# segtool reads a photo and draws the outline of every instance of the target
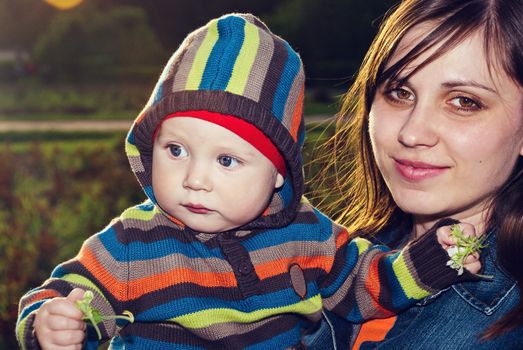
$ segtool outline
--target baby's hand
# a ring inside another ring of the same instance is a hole
[[[44,350],[72,350],[81,349],[85,338],[86,323],[82,320],[83,314],[75,305],[75,301],[83,298],[84,290],[77,288],[70,292],[67,297],[58,297],[44,302],[37,312],[35,318],[34,327],[35,333],[41,348]]]
[[[452,235],[452,226],[441,226],[436,232],[438,239],[438,241],[444,249],[448,251],[450,257],[457,253],[463,253],[463,251],[458,251],[458,247],[456,245],[457,241]],[[481,267],[481,263],[479,259],[479,251],[474,252],[474,253],[466,255],[462,262],[465,269],[474,274],[476,274],[480,271]],[[478,236],[473,225],[466,223],[459,223],[461,231],[465,237],[474,237]]]

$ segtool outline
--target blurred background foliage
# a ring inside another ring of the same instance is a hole
[[[305,64],[307,92],[305,114],[331,116],[337,112],[339,95],[346,90],[376,31],[380,18],[395,1],[389,0],[263,0],[255,1],[233,0],[81,0],[76,7],[63,11],[48,3],[68,3],[72,0],[0,0],[0,123],[10,121],[58,120],[67,123],[71,120],[133,119],[146,101],[165,62],[187,34],[213,18],[229,12],[251,12],[262,18],[274,32],[285,38],[300,54]],[[74,256],[84,238],[101,229],[125,208],[145,198],[131,172],[123,150],[125,131],[109,132],[78,131],[74,132],[38,131],[15,132],[1,129],[0,134],[0,259],[0,349],[17,349],[14,333],[18,301],[22,294],[41,283],[57,263]],[[332,133],[333,127],[310,123],[304,154],[306,163],[313,158],[317,143]],[[313,174],[316,170],[313,165],[307,165],[306,174]]]

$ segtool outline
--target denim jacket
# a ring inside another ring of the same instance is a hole
[[[426,298],[416,305],[398,315],[394,324],[382,342],[363,342],[358,350],[379,349],[379,350],[392,349],[405,350],[409,349],[424,350],[434,349],[455,350],[474,349],[472,350],[495,349],[514,350],[523,349],[523,326],[518,328],[489,342],[481,342],[479,338],[482,332],[518,303],[520,295],[516,282],[506,273],[496,260],[496,232],[490,232],[487,237],[487,247],[482,250],[483,274],[495,276],[492,280],[482,280],[478,282],[468,282],[457,284],[432,296]],[[319,329],[305,339],[309,349],[349,349],[349,344],[355,340],[361,325],[347,323],[335,315],[326,313],[324,321]],[[407,242],[398,242],[399,230],[390,230],[378,235],[379,243],[392,244],[395,249]]]

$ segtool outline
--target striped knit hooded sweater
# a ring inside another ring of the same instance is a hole
[[[322,308],[326,308],[351,321],[357,322],[374,317],[385,317],[456,281],[456,272],[445,266],[448,256],[437,242],[435,234],[427,234],[400,252],[391,253],[362,239],[350,239],[346,230],[332,222],[302,199],[303,181],[300,148],[304,138],[302,114],[304,75],[300,58],[285,41],[275,35],[258,19],[252,15],[232,14],[214,20],[189,35],[167,64],[147,104],[134,123],[126,139],[126,150],[132,169],[148,198],[146,202],[128,209],[101,231],[86,240],[76,257],[57,266],[49,279],[21,298],[16,335],[23,349],[40,348],[32,328],[35,314],[45,300],[66,295],[75,287],[92,290],[95,296],[93,304],[103,315],[114,315],[130,309],[136,320],[133,324],[108,321],[100,323],[103,339],[99,341],[92,327],[88,327],[85,348],[94,349],[102,342],[110,340],[112,349],[274,349],[299,348],[303,336],[320,321]],[[235,230],[213,234],[195,232],[157,206],[151,182],[151,168],[154,130],[165,115],[189,110],[204,110],[235,116],[251,123],[268,136],[284,157],[287,166],[284,186],[275,192],[267,210],[258,218]]]

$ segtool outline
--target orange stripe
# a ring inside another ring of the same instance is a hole
[[[37,292],[33,295],[31,297],[26,303],[27,304],[32,304],[35,302],[45,299],[57,297],[62,297],[62,295],[56,291],[54,290],[44,290]]]
[[[176,218],[166,212],[163,213],[170,219],[170,220],[176,224],[182,229],[186,228],[185,227],[185,224]]]
[[[343,229],[343,231],[339,233],[336,237],[336,249],[338,249],[349,241],[349,235],[346,229]]]
[[[391,330],[395,323],[397,316],[393,316],[388,318],[382,319],[375,319],[364,323],[361,327],[354,344],[351,350],[359,350],[359,349],[363,342],[369,341],[378,342],[383,341],[388,332]]]
[[[302,115],[303,104],[304,94],[304,86],[301,87],[300,93],[297,100],[296,107],[294,111],[291,123],[290,133],[296,143],[298,134],[297,135],[301,121]]]
[[[381,290],[381,281],[379,277],[378,267],[379,257],[382,255],[377,255],[371,263],[368,275],[365,281],[365,287],[371,296],[370,298],[374,308],[384,315],[389,315],[392,313],[388,310],[383,308],[378,302]]]
[[[185,268],[179,268],[171,270],[158,274],[152,275],[131,281],[121,281],[115,278],[97,259],[95,255],[89,248],[80,251],[79,259],[86,268],[118,299],[122,301],[135,299],[145,294],[165,288],[174,285],[182,283],[194,283],[206,287],[236,287],[237,283],[233,272],[222,273],[200,272]],[[124,294],[127,289],[127,295]]]
[[[289,268],[292,264],[298,264],[302,269],[319,268],[326,270],[326,266],[330,266],[333,262],[333,256],[315,256],[311,257],[305,256],[297,256],[299,257],[285,258],[275,260],[255,266],[256,273],[260,279],[264,279],[288,272]]]
[[[145,112],[147,108],[144,108],[140,113],[136,119],[135,120],[135,124],[137,125],[141,123],[145,116]]]

